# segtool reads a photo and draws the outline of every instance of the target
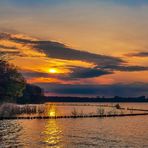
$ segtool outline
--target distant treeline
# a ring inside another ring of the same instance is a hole
[[[148,98],[144,97],[146,96],[134,97],[122,97],[116,96],[112,98],[98,97],[69,97],[71,96],[67,97],[49,96],[50,97],[46,97],[44,98],[45,102],[148,102]]]
[[[103,98],[97,97],[75,97],[67,96],[69,97],[53,96],[49,96],[47,97],[40,94],[40,98],[38,95],[34,94],[35,95],[32,95],[28,97],[24,96],[24,98],[20,98],[18,103],[38,103],[55,102],[148,102],[148,98],[144,97],[146,96],[134,97],[120,97],[116,96],[112,98],[108,98],[102,97]]]

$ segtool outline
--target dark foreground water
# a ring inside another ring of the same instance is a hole
[[[22,120],[0,121],[0,148],[12,147],[39,148],[69,148],[110,148],[148,148],[148,116],[138,116],[136,117],[128,117],[106,118],[96,118],[74,119],[66,119],[34,120]],[[123,104],[126,106],[130,106],[142,108],[146,109],[148,106],[148,104]]]

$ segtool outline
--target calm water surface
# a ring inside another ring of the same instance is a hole
[[[148,125],[148,116],[136,116],[134,117],[128,117],[106,118],[96,118],[74,119],[66,119],[34,120],[22,120],[0,121],[0,148],[11,147],[37,148],[67,148],[109,148],[148,148],[148,131],[147,133]],[[144,109],[148,109],[148,104],[122,104],[126,107],[134,107]]]

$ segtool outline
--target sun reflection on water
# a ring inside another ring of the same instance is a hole
[[[61,148],[62,146],[62,132],[56,120],[48,120],[46,124],[45,128],[43,132],[44,136],[43,142],[47,144],[48,146],[56,148]]]
[[[51,117],[56,115],[57,114],[53,111],[50,111],[49,113],[49,117],[50,115]]]
[[[46,108],[46,112],[48,116],[53,117],[57,116],[57,110],[55,106],[53,105],[47,105]]]
[[[54,119],[55,120],[50,119],[52,120],[47,120],[45,127],[43,132],[42,132],[44,136],[43,141],[43,143],[47,144],[50,147],[57,148],[61,148],[62,146],[62,131],[59,126],[56,120]],[[47,104],[46,107],[46,115],[51,116],[49,117],[53,117],[57,116],[57,110],[55,105],[51,105]]]

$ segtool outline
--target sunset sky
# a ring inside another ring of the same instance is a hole
[[[0,0],[0,51],[6,54],[10,57],[10,61],[16,65],[27,80],[28,83],[32,83],[40,86],[45,89],[46,95],[79,96],[113,96],[117,95],[122,96],[137,96],[144,95],[148,96],[148,0]]]

